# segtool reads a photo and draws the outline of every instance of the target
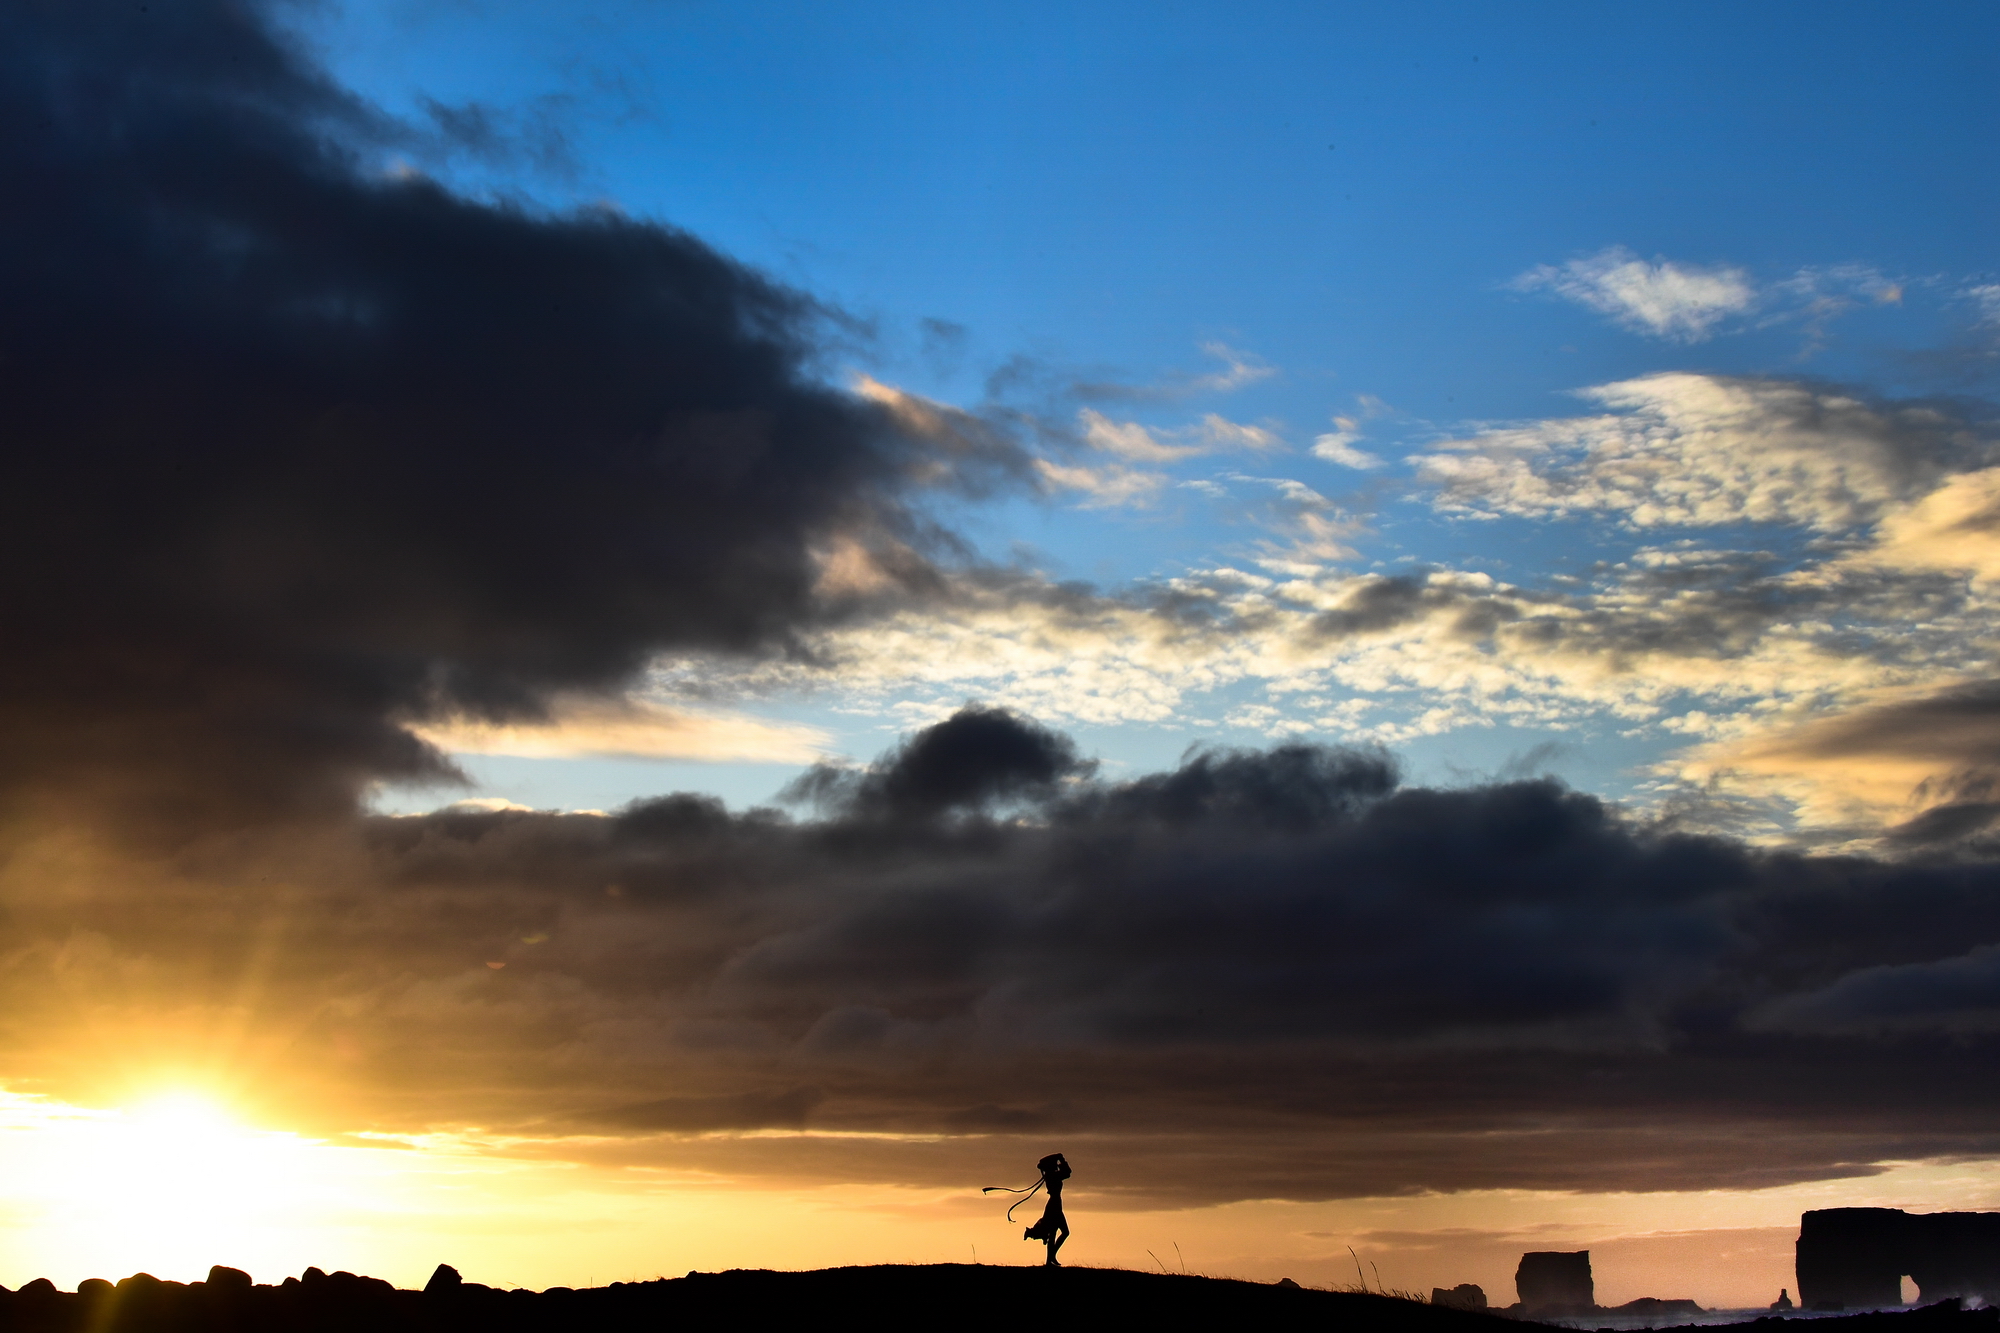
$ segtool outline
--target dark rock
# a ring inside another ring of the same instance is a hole
[[[426,1294],[439,1294],[454,1291],[462,1285],[462,1278],[458,1270],[447,1264],[439,1263],[423,1289]]]
[[[16,1294],[31,1297],[52,1296],[58,1294],[58,1290],[48,1278],[37,1278],[23,1285]]]
[[[1476,1284],[1464,1283],[1449,1289],[1433,1288],[1430,1304],[1463,1310],[1482,1311],[1488,1310],[1488,1300],[1482,1288]]]
[[[253,1285],[250,1275],[243,1270],[220,1265],[211,1266],[206,1283],[211,1290],[233,1294],[249,1293]]]
[[[1789,1295],[1788,1289],[1781,1288],[1779,1298],[1768,1308],[1778,1311],[1788,1311],[1794,1308],[1794,1304]]]
[[[1287,1277],[1279,1279],[1275,1285],[1282,1288],[1299,1289],[1299,1284]]]
[[[2000,1213],[1910,1214],[1896,1209],[1848,1208],[1808,1211],[1802,1217],[1797,1249],[1797,1273],[1801,1304],[1812,1310],[1900,1307],[1902,1276],[1914,1279],[1922,1301],[1976,1296],[1989,1305],[2000,1304]]]
[[[115,1293],[116,1287],[109,1281],[99,1278],[90,1278],[80,1282],[76,1289],[76,1294],[87,1299],[98,1299]]]
[[[1595,1310],[1594,1284],[1588,1251],[1573,1252],[1530,1252],[1523,1254],[1515,1276],[1518,1300],[1523,1310],[1532,1317],[1584,1314]]]
[[[1653,1318],[1676,1317],[1688,1318],[1707,1312],[1693,1300],[1641,1297],[1615,1307],[1609,1307],[1612,1311],[1620,1314]]]

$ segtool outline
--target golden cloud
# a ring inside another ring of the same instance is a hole
[[[642,700],[570,698],[557,703],[546,723],[493,723],[466,718],[412,728],[422,739],[447,751],[538,758],[617,757],[808,764],[824,756],[828,737],[823,731],[806,725],[768,722],[729,712],[679,710]]]

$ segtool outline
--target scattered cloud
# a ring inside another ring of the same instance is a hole
[[[1667,373],[1582,390],[1579,396],[1614,409],[1608,414],[1495,427],[1440,445],[1416,460],[1420,477],[1435,489],[1435,504],[1445,512],[1544,518],[1601,512],[1640,528],[1769,522],[1831,533],[1868,522],[1890,506],[1923,494],[1947,472],[1975,465],[1993,446],[1962,419],[1932,405],[1879,403],[1797,381]]]
[[[1395,743],[1413,736],[1497,724],[1570,728],[1598,718],[1625,726],[1664,725],[1692,704],[1723,718],[1775,704],[1810,710],[1914,681],[1949,679],[1980,659],[1985,607],[1961,581],[1884,570],[1798,571],[1773,555],[1682,547],[1642,551],[1633,562],[1563,591],[1529,590],[1477,572],[1431,569],[1396,575],[1346,572],[1337,557],[1313,559],[1303,541],[1271,550],[1263,567],[1222,566],[1114,595],[1017,574],[960,580],[936,601],[823,637],[817,650],[838,665],[841,688],[856,707],[915,709],[905,716],[933,717],[970,693],[1066,722],[1193,724],[1203,716],[1201,699],[1247,685],[1269,692],[1269,734],[1316,734]],[[1305,487],[1286,493],[1325,523],[1341,521]],[[743,688],[785,688],[763,674],[797,668],[757,668]]]
[[[1509,286],[1523,292],[1545,290],[1612,317],[1624,327],[1673,341],[1698,342],[1710,336],[1715,325],[1726,317],[1753,309],[1758,295],[1746,271],[1730,266],[1703,267],[1683,265],[1662,259],[1646,262],[1624,246],[1614,246],[1589,256],[1573,259],[1560,266],[1541,265],[1515,278]]]

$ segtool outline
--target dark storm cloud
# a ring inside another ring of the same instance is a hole
[[[1192,753],[1174,770],[1113,782],[1085,775],[1065,739],[997,710],[970,710],[897,746],[811,821],[675,795],[604,816],[452,811],[227,852],[230,890],[193,860],[47,907],[20,900],[3,973],[10,1059],[64,1087],[83,995],[92,1032],[209,1013],[235,1064],[285,1072],[307,1115],[395,1130],[471,1122],[534,1138],[588,1133],[602,1158],[828,1178],[942,1183],[1054,1137],[1093,1156],[1095,1185],[1135,1202],[1329,1196],[1459,1188],[1657,1189],[1747,1187],[1870,1173],[1884,1160],[1999,1152],[1988,1109],[2000,1089],[1991,954],[2000,943],[2000,871],[1985,862],[1883,862],[1768,852],[1643,824],[1547,779],[1451,790],[1402,786],[1382,754],[1306,746]],[[932,773],[958,800],[891,798],[916,773]],[[831,1137],[727,1139],[731,1131],[803,1126]]]
[[[879,405],[825,388],[813,376],[819,308],[671,228],[602,212],[552,216],[460,199],[423,178],[377,169],[379,152],[412,136],[338,90],[266,29],[256,6],[221,0],[148,6],[29,1],[0,14],[0,171],[0,368],[11,465],[0,513],[10,648],[0,672],[9,742],[0,785],[16,798],[82,793],[166,825],[345,809],[366,780],[438,775],[445,765],[398,724],[446,714],[533,718],[551,690],[616,688],[658,649],[784,652],[830,612],[815,583],[829,547],[883,550],[880,574],[922,581],[926,525],[909,507],[919,486],[984,485],[1020,463],[998,436],[942,449]],[[507,126],[490,110],[434,108],[443,136],[493,154]]]
[[[977,810],[999,800],[1051,794],[1058,780],[1090,773],[1096,766],[1080,758],[1071,739],[1004,710],[968,706],[944,722],[920,732],[867,770],[855,771],[817,764],[788,788],[789,798],[868,817],[930,817],[951,810]]]
[[[1766,1026],[1804,1031],[1877,1033],[1913,1029],[1990,1032],[2000,1029],[2000,945],[1985,945],[1961,956],[1930,962],[1863,968],[1820,990],[1780,1000],[1756,1016]]]
[[[1991,1151],[1983,1104],[1998,1090],[1988,1062],[1928,1041],[1843,1040],[1769,1015],[1885,968],[1923,971],[2000,935],[2000,876],[1990,867],[1799,857],[1652,829],[1548,780],[1451,791],[1401,787],[1383,755],[1291,745],[1266,752],[1196,752],[1172,772],[1040,789],[1026,819],[984,820],[964,806],[903,807],[894,823],[858,803],[806,824],[675,797],[601,820],[522,814],[434,817],[379,826],[399,850],[381,864],[408,893],[443,884],[511,883],[551,904],[552,951],[511,963],[504,984],[537,984],[544,969],[592,992],[598,1015],[569,1030],[571,1043],[613,1014],[653,1013],[641,1053],[620,1047],[618,1079],[721,1078],[778,1096],[808,1077],[825,1094],[808,1123],[831,1130],[1060,1135],[1091,1143],[1111,1190],[1185,1200],[1488,1187],[1631,1188],[1745,1187],[1869,1172],[1885,1157]],[[1005,715],[971,711],[907,741],[868,772],[880,777]],[[772,1149],[790,1170],[838,1173],[827,1148]],[[525,1051],[506,1042],[509,1060],[575,1059],[575,1046]],[[1958,1009],[1992,999],[1957,977]],[[1985,1039],[1960,1020],[1950,1040]]]

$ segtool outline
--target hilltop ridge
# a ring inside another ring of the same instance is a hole
[[[379,1279],[312,1269],[279,1285],[256,1286],[239,1270],[216,1267],[206,1282],[183,1284],[137,1274],[115,1284],[94,1280],[67,1294],[42,1279],[0,1296],[0,1332],[17,1333],[328,1333],[366,1327],[373,1333],[500,1333],[712,1321],[864,1324],[878,1330],[1039,1326],[1116,1329],[1140,1323],[1157,1327],[1333,1327],[1366,1333],[1501,1333],[1526,1321],[1383,1296],[1198,1276],[1108,1269],[981,1265],[882,1265],[809,1271],[735,1270],[585,1289],[501,1290],[474,1283],[434,1282],[428,1291],[401,1290]],[[1812,1333],[2000,1333],[2000,1311],[1961,1311],[1951,1303],[1915,1311],[1815,1319]],[[1787,1321],[1759,1319],[1766,1330]]]

